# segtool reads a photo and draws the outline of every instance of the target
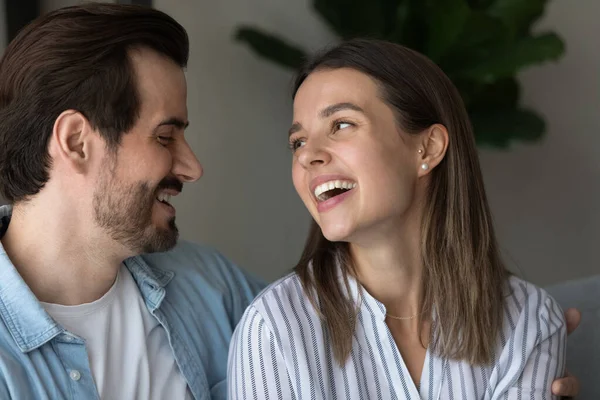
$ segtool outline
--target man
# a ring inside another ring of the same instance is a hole
[[[169,16],[155,10],[112,4],[90,4],[62,9],[41,17],[23,30],[8,47],[0,64],[0,192],[14,206],[0,208],[0,399],[135,399],[225,399],[227,351],[230,337],[246,306],[262,287],[214,250],[182,242],[176,246],[175,210],[168,200],[181,192],[183,184],[199,180],[203,170],[183,136],[188,121],[184,72],[188,56],[188,39],[185,30]],[[573,378],[562,381],[567,386],[574,382]]]
[[[111,5],[93,4],[56,11],[33,22],[8,47],[0,65],[0,191],[14,207],[1,209],[3,235],[0,265],[0,398],[5,399],[143,399],[225,398],[226,359],[230,337],[247,304],[262,287],[213,250],[184,243],[168,253],[161,253],[176,246],[175,210],[168,200],[181,192],[183,183],[199,180],[203,170],[183,136],[188,122],[184,70],[188,57],[188,40],[185,30],[167,15],[150,9]],[[137,256],[143,253],[157,253],[151,256]]]

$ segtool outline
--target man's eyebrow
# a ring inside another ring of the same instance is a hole
[[[360,107],[352,103],[348,102],[341,103],[337,103],[329,106],[321,110],[319,114],[320,118],[327,118],[339,111],[346,110],[351,110],[359,112],[364,113],[364,110]],[[288,137],[295,133],[302,129],[302,125],[300,123],[296,122],[292,124],[292,125],[288,133]]]
[[[175,126],[175,127],[183,130],[187,128],[189,125],[189,121],[185,121],[179,118],[175,117],[170,117],[160,122],[155,129],[156,130],[162,126]]]

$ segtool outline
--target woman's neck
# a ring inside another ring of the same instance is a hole
[[[350,251],[356,267],[357,279],[370,294],[385,305],[388,314],[401,317],[412,316],[418,312],[421,292],[422,272],[422,263],[420,251],[420,236],[417,229],[408,234],[406,230],[395,235],[388,235],[385,241],[379,240],[376,245],[362,246],[355,244],[350,244]]]

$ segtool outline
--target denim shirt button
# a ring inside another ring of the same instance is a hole
[[[79,371],[77,370],[71,370],[69,374],[70,378],[74,381],[79,381],[81,377],[81,375]]]

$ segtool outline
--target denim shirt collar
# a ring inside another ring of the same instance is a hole
[[[36,297],[19,274],[6,253],[0,241],[0,315],[18,347],[23,352],[29,352],[41,346],[65,331],[44,309]],[[125,259],[124,263],[132,275],[148,308],[152,312],[159,307],[165,295],[165,287],[174,276],[173,272],[149,266],[140,255]],[[10,220],[12,206],[0,206],[0,232],[4,233]]]

